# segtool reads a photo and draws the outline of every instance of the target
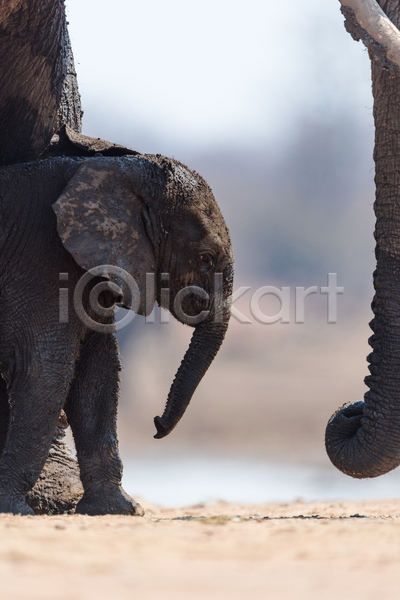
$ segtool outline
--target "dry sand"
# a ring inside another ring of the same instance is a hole
[[[5,600],[23,599],[36,600],[126,599],[201,600],[265,600],[396,599],[400,598],[400,501],[354,503],[298,503],[287,505],[236,505],[217,503],[181,509],[162,509],[142,502],[147,511],[145,518],[64,516],[60,517],[28,517],[0,516],[0,599]]]

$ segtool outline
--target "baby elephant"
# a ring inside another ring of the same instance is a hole
[[[0,448],[0,512],[28,515],[33,513],[24,498],[33,487],[45,463],[61,410],[65,410],[74,436],[84,493],[76,509],[77,513],[93,515],[112,514],[144,514],[142,509],[121,488],[122,465],[118,453],[116,421],[120,365],[115,337],[114,302],[143,315],[149,315],[156,301],[181,321],[194,327],[192,339],[172,385],[162,417],[156,417],[157,439],[166,436],[180,420],[196,388],[221,346],[228,326],[233,280],[233,253],[228,230],[210,189],[201,177],[178,162],[162,156],[135,155],[115,157],[57,157],[0,168],[0,325],[1,332],[0,365],[0,434],[5,433]],[[170,291],[168,301],[160,291],[167,283]]]

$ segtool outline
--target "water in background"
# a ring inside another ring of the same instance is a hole
[[[375,479],[356,480],[342,474],[334,468],[315,466],[301,466],[243,459],[237,459],[216,457],[186,456],[187,457],[143,458],[125,460],[123,484],[126,491],[134,497],[140,497],[152,503],[168,507],[181,507],[216,500],[238,503],[292,502],[298,499],[306,501],[346,500],[387,499],[400,498],[400,469]]]

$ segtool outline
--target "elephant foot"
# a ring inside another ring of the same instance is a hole
[[[112,514],[117,515],[144,516],[144,510],[141,505],[137,503],[121,488],[113,488],[106,491],[104,490],[96,495],[85,493],[76,508],[76,514],[82,514],[91,516],[106,515]]]
[[[46,515],[73,514],[78,501],[82,498],[83,493],[78,462],[70,450],[63,441],[65,430],[68,425],[63,411],[50,449],[48,457],[41,473],[34,487],[26,496],[27,503],[37,515]]]
[[[14,515],[31,516],[35,514],[33,510],[29,507],[25,500],[24,496],[16,496],[12,494],[8,494],[5,492],[0,495],[0,513],[10,513]]]
[[[33,489],[27,495],[25,499],[36,515],[50,515],[73,514],[76,505],[83,494],[83,488],[80,480],[79,465],[69,449],[65,444],[59,444],[54,439],[49,454],[41,473]]]

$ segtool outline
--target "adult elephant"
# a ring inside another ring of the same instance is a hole
[[[180,163],[160,157],[143,156],[126,148],[81,135],[81,106],[67,29],[64,0],[4,0],[0,6],[0,135],[1,263],[0,294],[2,344],[0,351],[0,511],[26,514],[72,510],[81,495],[73,461],[59,439],[67,420],[60,411],[64,405],[74,434],[85,492],[77,511],[90,514],[142,514],[142,510],[120,488],[121,469],[115,432],[119,363],[115,338],[95,330],[70,309],[68,325],[59,322],[59,274],[68,275],[71,289],[94,263],[116,265],[136,278],[141,298],[145,297],[146,272],[156,283],[156,300],[186,322],[195,326],[192,341],[174,381],[163,416],[155,419],[158,438],[167,435],[180,419],[194,391],[222,343],[228,323],[233,271],[233,257],[229,235],[211,192],[203,180]],[[105,271],[99,284],[110,286],[97,298],[101,325],[113,328],[109,308],[117,299],[131,309],[130,295],[115,296],[117,288],[108,283]],[[162,273],[169,273],[171,307],[161,295]],[[83,292],[83,308],[92,318],[91,293]],[[70,489],[66,498],[57,495],[65,478]],[[150,308],[142,302],[136,308],[142,315]],[[187,286],[198,286],[186,293]]]
[[[341,0],[343,13],[346,18],[346,28],[356,40],[362,40],[368,48],[372,64],[372,77],[374,101],[374,115],[376,131],[374,159],[376,167],[376,199],[374,207],[377,219],[375,232],[377,265],[374,275],[375,295],[372,304],[374,318],[370,324],[373,334],[369,341],[373,351],[368,357],[370,374],[365,380],[369,390],[365,395],[364,401],[344,406],[333,415],[326,429],[326,445],[329,456],[334,464],[345,473],[357,478],[376,477],[393,469],[400,465],[400,217],[399,186],[400,160],[400,110],[400,8],[397,0]]]
[[[54,135],[65,123],[77,132],[81,132],[82,120],[82,111],[72,51],[66,21],[64,0],[3,0],[0,5],[0,164],[9,164],[38,158],[49,144]]]
[[[67,27],[64,0],[3,0],[0,4],[0,112],[0,165],[13,164],[39,158],[63,126],[69,126],[74,134],[80,134],[82,123],[82,111],[73,56]],[[77,461],[63,442],[64,431],[69,426],[63,414],[56,431],[46,464],[34,488],[27,496],[28,504],[39,514],[72,512],[83,491],[80,480]],[[8,395],[5,383],[0,378],[0,454],[4,446],[7,434],[9,414]]]

